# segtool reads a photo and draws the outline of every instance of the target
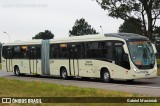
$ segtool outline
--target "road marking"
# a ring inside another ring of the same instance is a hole
[[[156,89],[160,89],[160,87],[155,87],[149,86],[145,86],[133,85],[123,85],[126,86],[133,87],[146,88]]]

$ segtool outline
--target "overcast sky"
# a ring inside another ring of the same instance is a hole
[[[50,30],[55,36],[55,38],[64,37],[68,37],[69,33],[70,28],[71,30],[77,18],[78,19],[79,19],[83,17],[91,26],[99,32],[100,32],[101,34],[102,30],[100,27],[101,25],[104,33],[112,33],[117,32],[119,27],[123,22],[123,20],[119,19],[115,19],[107,16],[107,11],[104,11],[95,1],[91,0],[0,0],[0,42],[8,42],[10,38],[6,35],[9,34],[11,41],[21,40],[25,40],[30,39],[38,33],[43,31],[46,30]],[[8,33],[7,34],[3,33],[4,31]]]

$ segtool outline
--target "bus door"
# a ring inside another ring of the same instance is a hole
[[[13,72],[12,63],[12,50],[13,49],[9,48],[8,47],[7,52],[6,65],[7,72]]]
[[[29,50],[29,63],[30,73],[33,74],[37,74],[37,53],[36,46],[31,46]]]
[[[124,58],[127,58],[127,54],[126,57],[124,51],[123,46],[123,42],[118,42],[118,41],[114,43],[114,56],[115,64],[118,66],[116,70],[115,71],[115,76],[118,78],[123,78],[126,73],[126,70],[128,70],[123,68],[129,67],[127,66],[130,64],[126,64],[128,63],[123,60],[127,60]]]
[[[115,52],[114,56],[115,60],[115,64],[127,69],[130,69],[130,65],[129,61],[128,54],[127,55],[124,51],[123,44],[123,42],[115,42],[114,50]]]
[[[69,63],[70,75],[78,76],[79,74],[79,64],[78,55],[78,51],[79,51],[76,44],[71,44],[69,48]]]

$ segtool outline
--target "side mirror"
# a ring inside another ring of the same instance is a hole
[[[152,43],[152,45],[154,53],[157,53],[157,51],[155,46],[156,45]]]

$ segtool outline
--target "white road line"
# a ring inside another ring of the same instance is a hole
[[[109,84],[109,85],[122,86],[134,87],[143,88],[147,88],[156,89],[160,89],[160,87],[156,87],[148,86],[143,86],[135,85],[131,85],[119,84]]]

